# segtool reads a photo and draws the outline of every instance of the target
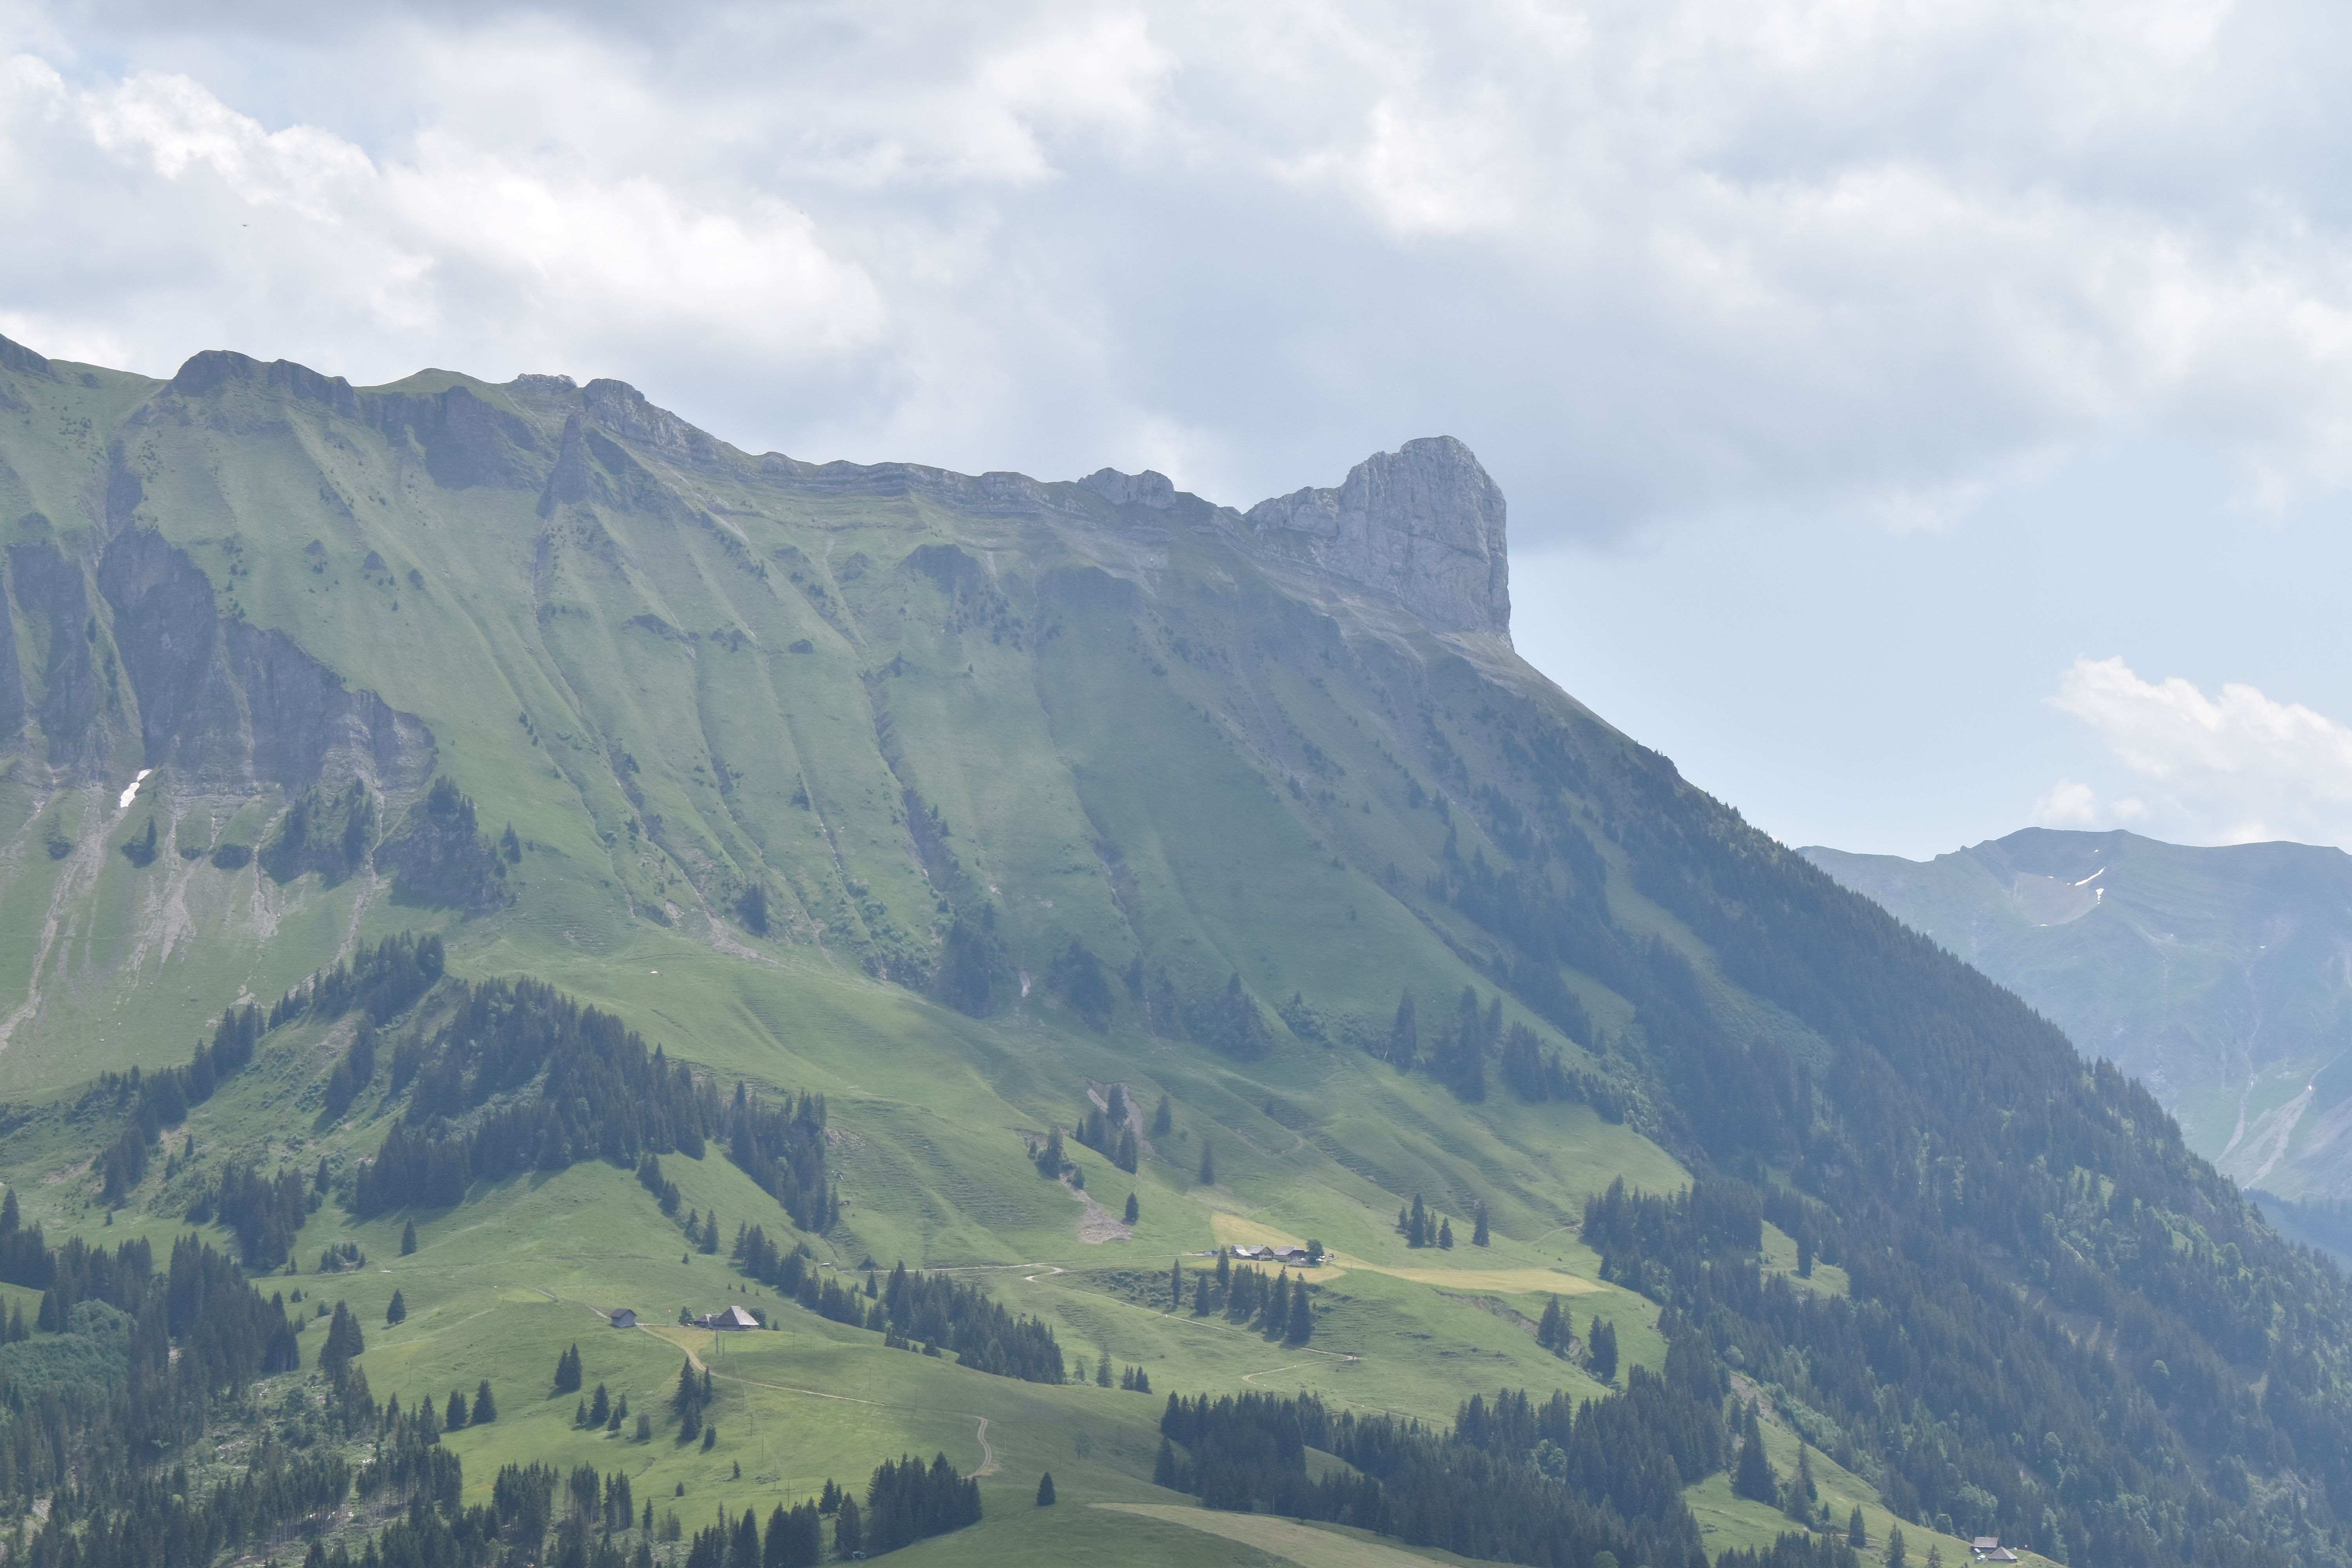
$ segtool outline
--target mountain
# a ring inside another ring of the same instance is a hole
[[[614,382],[425,373],[380,388],[216,352],[161,382],[0,346],[0,511],[10,636],[0,639],[0,1295],[30,1331],[0,1350],[0,1491],[42,1563],[144,1562],[142,1542],[422,1563],[537,1560],[725,1563],[773,1509],[760,1561],[805,1561],[841,1482],[910,1561],[1301,1562],[1435,1547],[1506,1561],[1844,1568],[1903,1529],[1915,1556],[1995,1533],[2068,1563],[2346,1562],[2352,1495],[2352,1301],[2334,1267],[2281,1240],[2143,1090],[1990,981],[1764,836],[1551,684],[1511,649],[1505,500],[1460,442],[1423,439],[1246,512],[1108,469],[1070,483],[739,452]],[[422,1412],[471,1406],[479,1384],[499,1415],[442,1432]],[[739,1305],[764,1331],[704,1327]]]
[[[1801,851],[1818,867],[2017,992],[2091,1054],[2106,1057],[2143,1081],[2180,1121],[2190,1145],[2242,1184],[2293,1199],[2352,1197],[2352,1069],[2334,1070],[2352,1043],[2352,859],[2336,848],[2275,843],[2214,847],[2180,847],[2119,831],[2100,834],[2031,829],[1922,862],[1813,847]]]

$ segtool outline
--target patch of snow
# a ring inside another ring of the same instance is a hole
[[[131,784],[121,792],[118,804],[118,811],[127,809],[133,802],[140,787],[152,772],[152,768],[140,770]]]

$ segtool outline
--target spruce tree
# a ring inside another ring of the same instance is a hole
[[[1391,1064],[1402,1071],[1410,1070],[1418,1056],[1417,1026],[1412,994],[1408,988],[1402,994],[1392,1026],[1386,1054]]]
[[[1474,1207],[1474,1231],[1472,1246],[1485,1247],[1490,1245],[1490,1232],[1488,1214],[1486,1206],[1482,1200]]]
[[[1313,1316],[1309,1302],[1307,1287],[1303,1280],[1293,1287],[1285,1337],[1286,1343],[1296,1346],[1307,1344],[1312,1336]]]
[[[575,1392],[581,1388],[583,1379],[581,1357],[576,1342],[560,1355],[553,1381],[553,1394],[558,1395],[565,1392]]]
[[[16,1190],[11,1185],[4,1198],[0,1198],[0,1235],[13,1234],[20,1227],[21,1222],[20,1205]]]
[[[1151,1120],[1151,1134],[1156,1137],[1165,1137],[1172,1129],[1172,1099],[1163,1092]]]
[[[1213,1310],[1213,1275],[1204,1272],[1198,1277],[1194,1310],[1196,1316],[1206,1316]]]
[[[1278,1336],[1286,1331],[1289,1315],[1290,1285],[1286,1268],[1279,1273],[1274,1289],[1260,1309],[1261,1325],[1269,1338]]]
[[[1421,1194],[1415,1193],[1411,1203],[1407,1234],[1409,1247],[1418,1248],[1425,1247],[1429,1239],[1426,1210]]]
[[[1181,1310],[1184,1301],[1184,1286],[1185,1275],[1180,1257],[1173,1261],[1170,1279],[1171,1292],[1171,1310]]]
[[[1736,1496],[1769,1504],[1779,1502],[1779,1487],[1765,1454],[1756,1406],[1751,1403],[1745,1413],[1742,1446],[1733,1481],[1733,1490]]]
[[[386,1326],[397,1325],[405,1320],[406,1310],[404,1295],[400,1289],[396,1289],[388,1305],[386,1312]]]
[[[1436,1244],[1441,1249],[1449,1250],[1454,1247],[1454,1239],[1449,1219],[1441,1219]]]
[[[351,1360],[364,1352],[363,1337],[356,1319],[344,1303],[338,1301],[334,1310],[325,1343],[321,1350],[319,1365],[339,1390],[342,1387]]]
[[[1797,1238],[1797,1273],[1800,1278],[1811,1279],[1815,1258],[1814,1245],[1809,1232],[1801,1231]]]
[[[1130,1193],[1127,1199],[1124,1211],[1124,1222],[1129,1225],[1137,1223],[1139,1217],[1139,1205],[1136,1194]]]
[[[1807,1445],[1801,1439],[1799,1459],[1789,1483],[1784,1510],[1786,1516],[1797,1522],[1809,1524],[1812,1521],[1813,1505],[1817,1495],[1811,1474]]]
[[[1540,1347],[1559,1352],[1561,1347],[1562,1329],[1562,1316],[1558,1295],[1552,1295],[1549,1299],[1538,1326],[1537,1342]]]
[[[863,1551],[864,1538],[862,1516],[858,1502],[854,1496],[843,1495],[835,1524],[835,1554],[843,1561],[852,1560]]]
[[[601,1427],[605,1425],[611,1414],[610,1397],[605,1384],[600,1383],[595,1389],[589,1406],[589,1425]]]
[[[1106,1388],[1112,1387],[1111,1363],[1106,1348],[1099,1354],[1095,1380],[1097,1386]]]
[[[1595,1314],[1588,1339],[1587,1366],[1596,1380],[1605,1384],[1613,1384],[1618,1360],[1617,1342],[1612,1323],[1603,1321]]]
[[[1216,1181],[1213,1144],[1204,1140],[1198,1174],[1198,1184],[1205,1186],[1213,1186]]]
[[[462,1389],[452,1388],[445,1410],[444,1425],[446,1431],[463,1430],[469,1423],[469,1410]]]
[[[490,1385],[486,1377],[478,1384],[471,1415],[471,1424],[477,1426],[488,1424],[497,1419],[497,1412]]]
[[[1857,1552],[1865,1549],[1868,1543],[1866,1525],[1860,1505],[1856,1503],[1853,1509],[1847,1530],[1847,1544]]]
[[[1054,1482],[1050,1472],[1045,1472],[1042,1477],[1036,1492],[1036,1505],[1040,1507],[1055,1505],[1055,1498]]]
[[[1897,1524],[1890,1528],[1885,1552],[1886,1568],[1906,1568],[1906,1560],[1904,1536]]]

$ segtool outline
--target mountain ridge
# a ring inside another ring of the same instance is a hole
[[[1674,1453],[1621,1495],[1685,1556],[1769,1552],[1776,1568],[1852,1568],[1792,1478],[1808,1472],[1881,1543],[1894,1522],[1956,1554],[1978,1533],[2033,1542],[2069,1563],[2352,1562],[2352,1305],[2339,1275],[2272,1232],[2145,1090],[1993,983],[1745,822],[1524,663],[1508,644],[1506,514],[1465,447],[1420,442],[1249,521],[1146,475],[1066,483],[742,455],[614,384],[425,374],[379,391],[224,353],[169,384],[80,369],[0,374],[0,564],[24,713],[0,746],[1,1171],[28,1219],[70,1243],[172,1245],[232,1200],[278,1258],[314,1256],[372,1329],[367,1372],[413,1399],[581,1341],[580,1299],[715,1310],[712,1295],[805,1287],[731,1397],[807,1469],[773,1471],[729,1413],[730,1449],[645,1456],[687,1511],[804,1500],[839,1452],[878,1464],[984,1413],[1028,1473],[987,1479],[977,1542],[1112,1528],[1072,1508],[1021,1528],[1045,1468],[1076,1499],[1227,1495],[1207,1451],[1151,1462],[1160,1432],[1111,1384],[1114,1356],[1166,1387],[1402,1412],[1497,1458],[1431,1463],[1508,1478],[1611,1538],[1600,1486],[1547,1457],[1529,1421],[1493,1427],[1462,1396],[1488,1380],[1625,1414],[1670,1386]],[[857,1296],[860,1259],[962,1269],[1096,1357],[1097,1385],[1022,1384],[888,1341]],[[630,1170],[629,1101],[577,1054],[564,1081],[495,1019],[518,998],[650,1065],[679,1121],[735,1132]],[[1297,1355],[1240,1328],[1251,1297],[1200,1260],[1234,1241],[1323,1242]],[[596,1463],[609,1433],[503,1394],[499,1430],[449,1439],[476,1500],[501,1462]],[[590,1345],[645,1405],[710,1338]],[[326,675],[298,707],[231,657],[244,637],[279,638]],[[440,979],[353,1016],[316,1002],[431,952]],[[848,1395],[878,1376],[921,1395],[811,1416],[794,1389]],[[1394,578],[1445,539],[1461,569],[1410,599]],[[420,726],[306,725],[341,695]],[[1154,1118],[1132,1149],[1105,1130],[1111,1087]],[[775,1146],[822,1163],[826,1203],[777,1174]],[[719,1214],[764,1236],[720,1264]]]
[[[2352,1196],[2352,1152],[2339,1100],[2309,1086],[2334,1086],[2328,1068],[2352,1043],[2352,858],[2336,847],[2280,842],[2206,847],[2174,846],[2120,830],[2097,834],[2030,828],[1920,863],[1810,847],[1800,853],[2016,990],[2083,1045],[2147,1081],[2183,1121],[2196,1147],[2240,1182],[2292,1198]]]

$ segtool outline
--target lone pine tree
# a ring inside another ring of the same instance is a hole
[[[1801,1439],[1797,1465],[1789,1483],[1784,1512],[1793,1521],[1802,1523],[1811,1523],[1818,1493],[1811,1473],[1808,1446]]]
[[[1419,1050],[1414,1003],[1412,992],[1408,989],[1402,993],[1393,1021],[1385,1053],[1388,1060],[1401,1071],[1410,1070],[1418,1058]]]
[[[1563,1318],[1558,1295],[1549,1296],[1537,1330],[1537,1342],[1539,1346],[1553,1351],[1556,1354],[1564,1353],[1563,1335]]]
[[[1738,1497],[1769,1504],[1780,1502],[1779,1487],[1765,1454],[1756,1405],[1751,1401],[1744,1412],[1741,1451],[1733,1481],[1733,1493]]]
[[[349,1363],[365,1351],[363,1337],[356,1318],[343,1302],[338,1301],[333,1311],[326,1341],[320,1356],[319,1367],[340,1391],[348,1374]]]
[[[1613,1384],[1618,1362],[1618,1347],[1613,1324],[1601,1320],[1595,1314],[1588,1339],[1587,1367],[1596,1380],[1605,1384]]]

